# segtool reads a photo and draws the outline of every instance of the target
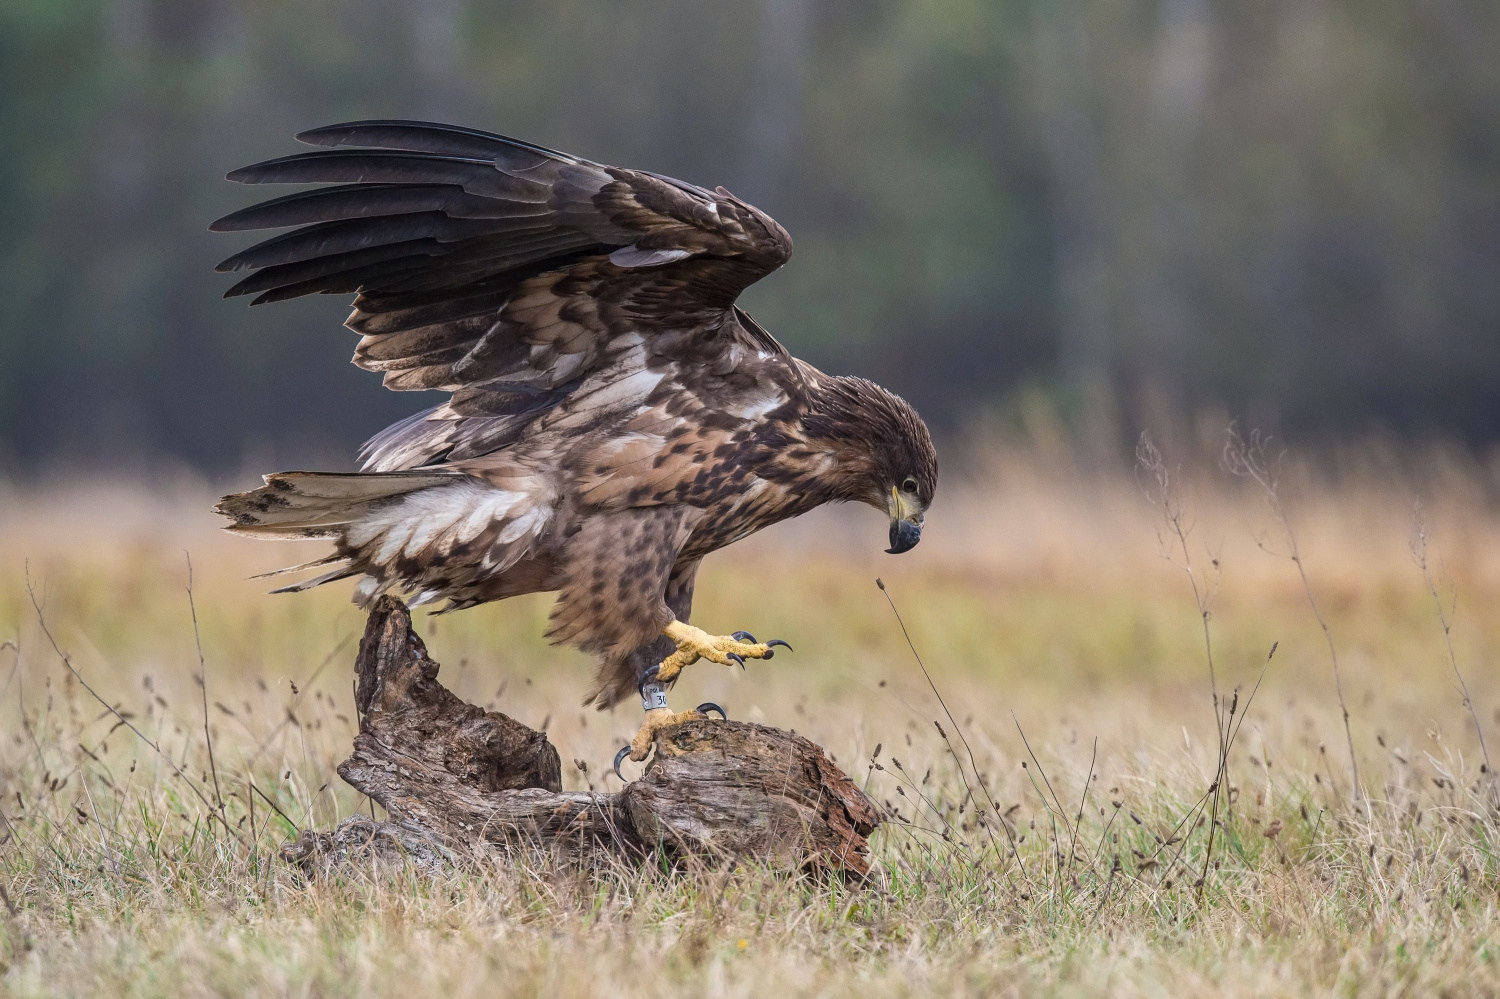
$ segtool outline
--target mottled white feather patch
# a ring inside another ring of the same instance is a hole
[[[410,494],[370,512],[349,529],[346,542],[353,547],[365,547],[379,542],[379,548],[371,559],[378,564],[387,564],[399,554],[413,556],[435,541],[441,541],[449,549],[472,541],[491,525],[505,520],[512,510],[527,499],[526,494],[500,489],[475,480],[466,480]],[[525,518],[529,524],[537,525],[536,513],[550,514],[550,508],[538,507],[528,512]]]
[[[539,534],[541,529],[551,517],[551,507],[537,506],[512,520],[498,534],[498,543],[505,545],[511,544],[527,534]]]
[[[367,606],[377,597],[388,589],[389,585],[372,576],[364,576],[356,586],[353,596],[354,602],[361,606]]]
[[[768,390],[739,405],[725,407],[725,412],[745,420],[758,421],[762,419],[768,414],[786,403],[787,397],[784,392],[777,390]]]

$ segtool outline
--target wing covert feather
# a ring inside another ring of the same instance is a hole
[[[329,184],[242,209],[213,224],[218,231],[296,227],[228,257],[219,270],[254,270],[226,294],[256,294],[255,304],[315,293],[357,293],[348,325],[362,336],[353,359],[395,390],[440,390],[452,393],[448,403],[398,424],[366,444],[367,468],[411,467],[507,446],[526,425],[561,407],[557,421],[597,419],[640,409],[668,366],[726,378],[747,357],[786,351],[733,304],[744,288],[779,267],[790,256],[791,239],[775,221],[722,188],[708,190],[648,172],[611,167],[508,137],[454,126],[398,121],[364,121],[313,129],[297,137],[321,150],[266,161],[230,173],[229,179],[246,183]]]

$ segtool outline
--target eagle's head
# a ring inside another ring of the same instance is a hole
[[[803,419],[810,438],[828,445],[837,460],[838,499],[863,502],[888,513],[890,520],[888,553],[897,554],[911,550],[919,542],[927,510],[935,494],[938,477],[937,457],[929,431],[915,409],[902,398],[863,378],[835,377],[818,392],[815,409]]]

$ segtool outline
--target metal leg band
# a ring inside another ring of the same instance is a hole
[[[649,682],[642,685],[640,689],[643,709],[648,711],[667,707],[667,694],[665,685],[653,682]]]

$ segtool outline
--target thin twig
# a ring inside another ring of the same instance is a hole
[[[1103,849],[1114,824],[1120,813],[1122,807],[1115,807],[1112,800],[1111,814],[1108,821],[1104,826],[1101,832],[1099,841],[1092,855],[1090,867],[1096,870],[1098,862],[1101,858]]]
[[[292,712],[327,667],[353,637],[353,631],[344,636],[328,654],[307,680],[303,681],[300,691],[296,693],[285,717],[261,743],[257,749],[244,763],[247,768],[255,763],[290,721],[300,726]]]
[[[1200,589],[1198,576],[1193,567],[1187,538],[1193,527],[1184,524],[1185,511],[1172,473],[1148,432],[1143,432],[1137,447],[1138,468],[1151,474],[1157,484],[1157,492],[1153,494],[1149,488],[1143,488],[1149,502],[1162,507],[1164,520],[1182,552],[1182,562],[1177,562],[1169,545],[1165,549],[1162,557],[1183,571],[1189,580],[1202,627],[1216,722],[1222,730],[1222,705],[1218,692],[1210,626],[1212,598],[1217,591],[1217,579]],[[1215,570],[1219,567],[1218,558],[1211,553],[1211,560]]]
[[[4,698],[18,670],[20,657],[20,648],[17,642],[12,640],[0,641],[0,652],[8,648],[13,651],[13,664],[4,688],[0,688],[0,699]]]
[[[1163,557],[1183,570],[1190,583],[1202,628],[1209,675],[1217,741],[1216,773],[1205,797],[1212,795],[1211,814],[1204,865],[1204,874],[1195,887],[1200,901],[1208,867],[1211,860],[1221,796],[1227,796],[1229,731],[1237,701],[1226,708],[1218,692],[1211,634],[1211,600],[1217,590],[1218,580],[1201,588],[1193,565],[1188,538],[1192,528],[1184,524],[1184,510],[1174,477],[1148,432],[1143,432],[1137,450],[1138,469],[1149,473],[1156,481],[1157,492],[1153,493],[1148,486],[1144,488],[1148,501],[1162,508],[1164,521],[1175,542],[1163,543]],[[1194,828],[1190,826],[1183,836],[1183,846],[1174,859],[1180,859]],[[1219,558],[1210,551],[1210,561],[1216,573],[1220,570]],[[1180,564],[1175,557],[1175,548],[1180,548],[1182,555]],[[1191,818],[1191,810],[1184,821]]]
[[[1485,764],[1485,772],[1492,775],[1493,771],[1488,754],[1481,725],[1467,687],[1465,679],[1459,668],[1451,636],[1452,624],[1430,571],[1427,557],[1428,539],[1426,527],[1419,503],[1414,508],[1414,521],[1411,549],[1414,560],[1421,571],[1426,588],[1434,601],[1438,617],[1444,634],[1451,667],[1458,681],[1465,705],[1470,712]]]
[[[1245,711],[1240,714],[1240,721],[1235,724],[1228,741],[1231,745],[1235,740],[1251,705],[1256,695],[1270,663],[1279,646],[1279,641],[1273,641],[1256,682],[1246,700]]]
[[[1114,856],[1110,872],[1099,907],[1090,923],[1089,932],[1092,933],[1109,901],[1111,889],[1116,876],[1121,872],[1122,868],[1118,851]]]
[[[1097,757],[1097,736],[1093,741],[1093,748],[1090,766],[1084,785],[1074,826],[1073,833],[1074,854],[1069,859],[1069,867],[1071,868],[1076,857],[1076,845],[1078,841],[1082,815],[1087,802],[1089,788],[1092,778]]]
[[[1241,437],[1235,424],[1231,423],[1222,456],[1221,466],[1232,475],[1249,478],[1261,487],[1273,515],[1281,526],[1285,537],[1286,549],[1280,552],[1275,551],[1261,538],[1257,542],[1264,552],[1289,559],[1296,567],[1306,596],[1315,618],[1323,633],[1330,654],[1337,698],[1340,706],[1350,760],[1354,796],[1356,801],[1364,798],[1359,778],[1349,713],[1343,692],[1336,648],[1330,629],[1318,605],[1304,566],[1293,525],[1279,497],[1279,468],[1284,452],[1273,459],[1266,458],[1271,438],[1262,436],[1258,430],[1252,431],[1248,441]],[[1367,815],[1370,807],[1366,798]]]
[[[247,778],[247,784],[254,793],[259,795],[288,825],[294,832],[298,829],[297,825],[277,806],[275,802],[271,799],[255,785],[255,783]]]
[[[1000,813],[977,767],[977,762],[963,730],[947,706],[918,652],[883,580],[877,577],[877,586],[885,597],[922,672],[942,709],[964,745],[977,782],[985,796],[991,812],[999,821],[1011,843],[1013,853],[1019,862],[1019,854],[1009,828],[1000,817]],[[955,753],[953,753],[961,777],[971,798],[973,793],[964,770]],[[938,731],[947,743],[948,738],[944,730],[938,725]],[[984,828],[989,832],[987,823]],[[952,753],[951,743],[949,748]]]
[[[1056,805],[1056,814],[1063,816],[1064,828],[1068,828],[1066,821],[1066,814],[1059,797],[1053,789],[1043,767],[1032,750],[1021,726],[1013,711],[1012,716],[1027,752],[1039,772],[1048,791],[1052,795],[1053,801]],[[1046,803],[1046,796],[1042,795],[1043,804],[1051,814],[1053,808]],[[1076,839],[1070,844],[1070,850],[1076,851]],[[1054,837],[1055,835],[1055,819],[1054,821]],[[1059,872],[1061,866],[1059,862]]]
[[[1255,684],[1246,700],[1244,712],[1240,713],[1238,723],[1233,721],[1238,699],[1238,689],[1229,713],[1229,724],[1233,726],[1227,733],[1219,770],[1218,784],[1227,781],[1228,754],[1248,713],[1271,661],[1279,645],[1279,641],[1272,644]],[[1212,849],[1218,824],[1217,809],[1219,795],[1215,792],[1214,801],[1214,813],[1211,818],[1208,836],[1208,847],[1206,851],[1202,872],[1195,886],[1198,900],[1201,901],[1212,854]]]
[[[214,796],[217,803],[222,824],[228,829],[227,815],[219,782],[214,755],[213,742],[209,724],[208,703],[206,685],[206,666],[196,612],[193,585],[193,569],[190,553],[185,551],[188,572],[187,593],[200,667],[199,680],[203,709],[203,725],[214,789]]]
[[[924,804],[950,832],[954,829],[953,823],[945,816],[912,776],[908,774],[898,760],[893,755],[892,759],[898,774],[898,786],[903,783],[911,788],[918,801]],[[883,772],[890,772],[881,767]]]
[[[121,867],[118,859],[107,843],[106,832],[99,817],[98,811],[88,784],[87,776],[80,766],[80,782],[90,806],[91,811],[99,836],[101,850],[117,876],[121,875]]]
[[[210,818],[214,818],[213,805],[191,779],[159,745],[150,739],[96,692],[72,663],[67,654],[63,652],[50,631],[30,578],[29,567],[26,573],[26,585],[28,596],[38,617],[41,630],[62,662],[83,688],[138,737],[145,744],[159,755],[187,785],[209,811]],[[234,836],[234,830],[226,825],[226,831]]]

